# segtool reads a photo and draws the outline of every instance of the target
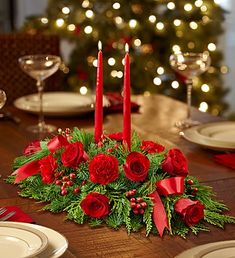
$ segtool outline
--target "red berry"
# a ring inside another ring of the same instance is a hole
[[[63,176],[62,179],[64,181],[68,181],[69,179],[69,177],[67,176]]]
[[[76,195],[80,190],[80,188],[76,187],[77,188],[73,188],[75,189],[73,190]]]
[[[83,187],[86,183],[85,179],[84,182],[83,180],[81,184]]]
[[[192,179],[188,179],[187,182],[188,185],[193,185],[193,183],[194,183]]]
[[[103,147],[105,145],[101,142],[98,142],[97,146],[98,144],[98,147]]]
[[[130,206],[132,209],[136,208],[136,203],[135,202],[131,202],[130,205]]]
[[[130,201],[132,202],[136,202],[136,199],[135,198],[131,198]]]
[[[63,175],[64,171],[60,171],[59,174],[59,176]]]
[[[67,186],[72,186],[73,184],[73,182],[72,181],[68,181],[67,184]]]
[[[139,202],[139,203],[143,201],[143,198],[139,197],[137,198],[137,202]]]
[[[129,196],[133,196],[134,194],[135,193],[131,190],[127,193],[129,193]]]
[[[136,189],[132,189],[131,191],[135,194],[136,193]]]
[[[192,189],[194,193],[197,193],[198,192],[198,188],[194,188]]]
[[[115,149],[118,149],[119,147],[118,143],[117,145],[116,143],[114,146]]]
[[[137,209],[141,209],[141,205],[139,204],[137,204],[136,207]]]
[[[114,151],[113,150],[112,148],[108,148],[107,151],[108,152],[110,153]]]
[[[140,209],[139,212],[140,214],[144,214],[144,209]]]
[[[141,202],[140,204],[142,208],[146,208],[147,207],[147,203],[145,202]]]
[[[56,182],[56,185],[62,185],[62,181],[60,180],[56,180],[55,184]]]
[[[76,176],[76,174],[74,173],[72,173],[69,175],[70,179],[74,179]]]
[[[130,195],[129,192],[126,192],[125,195],[127,197],[131,196]]]
[[[64,188],[61,192],[61,196],[62,194],[63,196],[67,194],[67,190],[65,189]]]
[[[61,186],[61,190],[64,190],[66,188],[67,184],[65,183]]]
[[[139,210],[138,209],[134,209],[133,212],[135,214],[139,214]]]

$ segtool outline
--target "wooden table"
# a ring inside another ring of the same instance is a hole
[[[28,133],[25,129],[26,126],[37,122],[37,117],[17,110],[12,107],[9,109],[21,119],[21,124],[17,125],[9,121],[0,121],[0,174],[2,174],[0,181],[0,206],[7,205],[16,205],[22,208],[26,213],[30,214],[37,223],[51,228],[60,232],[66,236],[69,242],[69,251],[63,257],[108,257],[122,257],[126,258],[135,257],[145,257],[170,258],[191,247],[215,241],[235,239],[235,225],[226,225],[225,231],[211,226],[211,233],[200,233],[197,237],[191,234],[186,241],[179,237],[164,236],[163,239],[153,236],[146,238],[144,232],[127,234],[125,228],[115,231],[107,227],[92,229],[87,225],[77,225],[72,222],[64,221],[65,214],[54,214],[47,212],[38,211],[43,205],[35,202],[37,201],[22,198],[17,195],[18,187],[7,184],[2,180],[11,173],[11,165],[14,158],[20,155],[23,148],[28,142],[37,136]],[[132,129],[138,132],[143,139],[148,139],[157,140],[169,147],[178,146],[185,154],[189,160],[190,174],[198,177],[200,181],[208,185],[212,186],[217,194],[217,199],[222,200],[230,207],[230,215],[235,215],[235,171],[217,164],[213,160],[213,151],[206,150],[181,138],[174,127],[174,122],[186,116],[186,105],[182,103],[164,96],[157,95],[148,97],[138,96],[134,99],[141,105],[140,112],[132,114]],[[91,131],[93,130],[93,115],[81,118],[77,117],[62,119],[56,118],[45,119],[49,122],[63,128],[76,126]],[[122,114],[118,113],[105,116],[104,127],[107,132],[121,131],[122,127]],[[202,122],[216,121],[218,118],[200,112],[195,109],[192,116]]]

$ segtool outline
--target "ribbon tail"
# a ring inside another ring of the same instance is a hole
[[[162,237],[164,230],[166,227],[169,231],[169,227],[167,215],[164,207],[160,197],[157,191],[156,191],[149,195],[153,198],[154,207],[153,205],[153,220],[156,227],[159,233],[160,237]]]
[[[40,170],[40,165],[38,160],[34,161],[32,161],[28,163],[25,164],[13,172],[13,174],[16,174],[16,178],[14,182],[14,183],[18,183],[23,180],[33,175],[37,174]]]

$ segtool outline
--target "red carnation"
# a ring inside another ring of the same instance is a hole
[[[110,155],[100,154],[96,154],[98,155],[94,156],[89,165],[90,179],[93,183],[98,183],[102,185],[106,185],[114,181],[118,178],[118,161],[114,156]]]
[[[166,157],[163,161],[162,164],[162,170],[173,176],[187,176],[188,172],[188,164],[186,159],[182,152],[178,149],[171,149]]]
[[[150,166],[150,162],[148,158],[144,155],[142,153],[136,152],[132,152],[127,156],[126,161],[126,162],[123,166],[126,177],[133,181],[139,182],[145,180],[146,176],[147,178],[149,168]]]
[[[112,133],[108,135],[108,138],[112,139],[110,140],[122,141],[123,139],[123,133],[122,132],[118,132],[116,133]]]
[[[23,154],[27,156],[35,153],[41,150],[40,142],[39,140],[35,140],[33,141],[29,144],[27,145],[23,151]]]
[[[52,154],[51,154],[46,157],[45,157],[39,161],[40,168],[42,180],[45,184],[51,184],[54,180],[55,178],[54,173],[58,166],[55,159]]]
[[[85,214],[91,217],[96,218],[101,218],[109,214],[110,207],[109,206],[109,200],[106,196],[99,193],[93,192],[88,194],[87,194],[80,204],[81,207]]]
[[[174,208],[176,213],[180,214],[187,226],[192,226],[196,224],[202,219],[204,218],[204,205],[199,201],[192,201],[191,199],[187,199],[181,198],[183,199],[180,199],[175,203]]]
[[[65,149],[61,156],[61,160],[63,165],[67,167],[74,168],[76,169],[81,162],[85,160],[83,159],[84,151],[83,144],[80,142],[74,142],[76,143],[72,143],[66,146],[65,145]]]
[[[142,151],[146,151],[150,154],[159,153],[164,151],[165,149],[165,147],[163,145],[155,143],[156,142],[150,141],[142,141],[141,148]]]

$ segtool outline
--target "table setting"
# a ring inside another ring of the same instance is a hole
[[[6,257],[63,257],[92,257],[106,253],[111,257],[115,257],[113,252],[120,252],[122,244],[111,250],[104,249],[97,251],[85,245],[86,239],[98,247],[106,238],[92,238],[93,233],[102,236],[103,232],[114,237],[119,235],[129,243],[122,254],[129,252],[131,256],[147,254],[152,257],[167,257],[164,249],[157,251],[151,241],[158,247],[174,243],[178,247],[170,249],[168,257],[220,257],[221,253],[229,257],[234,252],[235,244],[234,240],[220,238],[219,233],[213,237],[213,229],[209,224],[221,228],[228,227],[231,233],[235,222],[234,206],[222,187],[222,195],[229,203],[228,208],[226,201],[217,199],[211,185],[220,184],[223,177],[219,170],[224,171],[224,176],[233,183],[234,179],[230,170],[234,169],[234,154],[217,152],[232,152],[235,148],[232,139],[234,135],[234,123],[225,121],[213,122],[213,117],[206,114],[200,115],[202,123],[193,121],[191,114],[193,110],[191,106],[191,86],[189,81],[187,97],[187,106],[162,96],[142,96],[131,102],[130,60],[128,43],[125,45],[123,95],[113,93],[103,94],[103,60],[102,45],[99,40],[98,47],[96,86],[96,95],[85,96],[69,92],[43,92],[43,78],[49,76],[58,69],[59,58],[55,68],[50,68],[53,63],[49,57],[40,56],[51,70],[47,74],[33,73],[31,67],[28,73],[37,80],[38,93],[21,97],[15,100],[13,110],[14,116],[19,109],[20,120],[35,121],[35,114],[38,115],[38,124],[34,126],[18,128],[9,121],[1,125],[7,130],[0,136],[10,140],[10,133],[14,130],[20,145],[16,141],[15,158],[12,165],[12,173],[4,170],[8,165],[3,164],[4,179],[1,183],[6,189],[12,189],[13,193],[6,191],[7,198],[0,203],[0,247]],[[187,112],[187,119],[179,123],[173,114],[169,119],[167,128],[162,128],[160,123],[154,127],[160,130],[156,132],[143,122],[145,118],[150,122],[154,122],[151,110],[157,110],[162,101],[168,106],[179,107]],[[82,115],[94,112],[94,125],[77,128],[70,128],[70,121],[62,117],[76,118],[83,125],[87,125]],[[167,149],[157,138],[169,138],[174,147]],[[205,178],[201,184],[201,176],[197,170],[201,163],[205,162]],[[27,65],[24,69],[33,65],[34,57],[26,57],[19,61]],[[32,217],[28,213],[31,209],[24,203],[33,203],[40,202],[40,208],[34,207]],[[200,156],[201,162],[186,159],[192,155],[192,150]],[[27,143],[21,136],[23,131],[24,136],[34,135],[36,140]],[[6,101],[6,94],[2,93],[1,104],[3,108]],[[44,115],[49,122],[55,122],[56,127],[44,122]],[[11,145],[5,144],[6,151],[12,151]],[[14,206],[6,205],[11,196]],[[214,176],[210,177],[212,167],[216,168]],[[151,102],[151,108],[149,112],[145,109]],[[202,63],[202,73],[206,68],[206,64]],[[17,204],[26,208],[26,214]],[[195,72],[190,75],[190,79],[199,73]],[[148,139],[143,139],[140,134],[147,135]],[[136,249],[137,245],[141,244],[142,250]],[[43,139],[42,134],[48,133],[47,137]],[[137,127],[138,134],[131,129]],[[197,243],[197,247],[191,248],[193,243]],[[189,69],[186,64],[181,70]],[[220,228],[218,232],[228,232]],[[5,248],[9,243],[13,248]],[[210,61],[207,55],[205,63]],[[207,149],[212,150],[208,156]],[[217,163],[224,165],[222,169]],[[153,134],[155,139],[149,139]],[[201,234],[203,241],[199,242]],[[79,246],[80,241],[84,250]],[[49,217],[48,222],[43,219]],[[231,206],[232,213],[228,212]],[[200,237],[195,239],[194,234]],[[203,243],[207,238],[209,242]]]

